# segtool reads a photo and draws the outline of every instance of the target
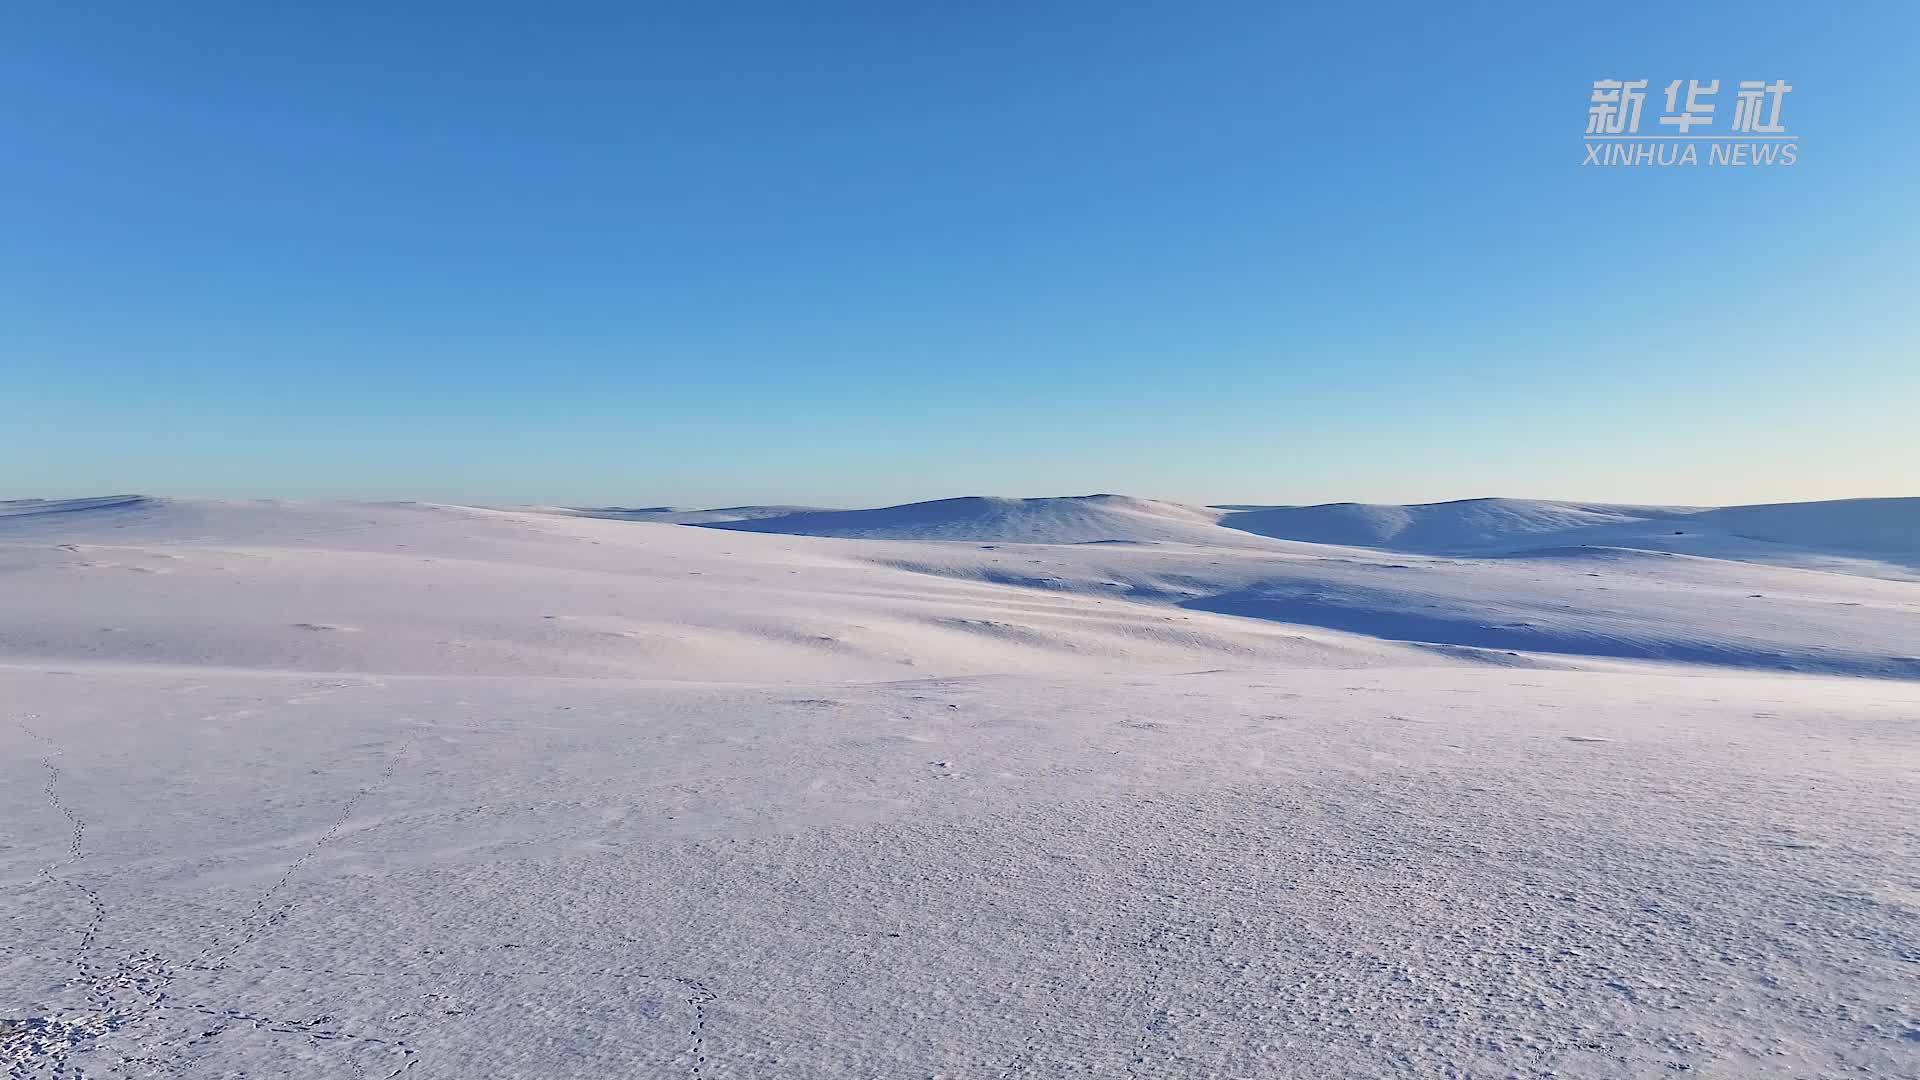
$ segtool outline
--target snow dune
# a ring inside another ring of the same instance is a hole
[[[99,497],[57,500],[34,499],[0,500],[0,518],[57,514],[91,510],[136,508],[146,501],[145,497],[137,495]]]
[[[1271,537],[1326,544],[1374,547],[1413,552],[1448,553],[1508,550],[1531,543],[1564,543],[1567,536],[1618,529],[1643,530],[1651,522],[1685,517],[1697,511],[1683,508],[1635,507],[1492,498],[1422,505],[1381,505],[1346,503],[1298,507],[1245,508],[1222,518],[1225,526]]]
[[[1407,654],[1400,646],[1198,612],[1174,612],[981,580],[941,580],[888,564],[924,545],[870,545],[539,513],[424,504],[288,503],[152,499],[82,512],[14,518],[0,531],[0,579],[8,584],[8,610],[0,625],[0,655],[311,671],[747,680],[873,679],[1009,671],[1109,670],[1136,665],[1193,668],[1237,660],[1358,665]]]
[[[123,499],[63,504],[0,519],[0,550],[13,618],[0,624],[0,654],[219,664],[258,669],[602,677],[849,679],[1148,665],[1201,667],[1256,658],[1294,664],[1406,662],[1439,646],[1556,657],[1654,660],[1776,670],[1920,678],[1920,584],[1614,546],[1530,547],[1538,532],[1509,554],[1440,557],[1267,539],[1210,524],[1214,512],[1140,499],[949,499],[884,510],[794,514],[684,528],[661,521],[438,505]],[[1542,523],[1593,519],[1598,510],[1531,506],[1475,509],[1473,520]],[[801,534],[826,528],[863,535],[825,538]],[[874,539],[865,534],[917,534],[917,539]]]
[[[1485,499],[1407,506],[1387,506],[1349,503],[1301,507],[1240,508],[1220,519],[1223,526],[1274,538],[1432,554],[1499,554],[1540,548],[1606,545],[1905,577],[1920,569],[1920,498],[1890,498],[1712,508],[1696,508],[1570,503],[1535,500]]]
[[[1541,549],[1523,555],[1480,558],[1391,555],[1366,549],[1304,546],[1294,551],[956,546],[872,553],[886,564],[948,578],[1003,583],[1126,602],[1232,614],[1389,640],[1535,654],[1656,660],[1761,669],[1920,678],[1920,584],[1621,548]]]
[[[833,512],[827,508],[803,506],[738,506],[703,510],[662,506],[634,508],[620,507],[592,507],[572,508],[550,507],[524,507],[520,509],[606,519],[669,524],[708,524],[791,517],[796,515]]]
[[[1203,508],[1113,494],[1063,498],[960,498],[865,510],[821,511],[776,507],[690,512],[644,511],[626,516],[749,531],[848,538],[1033,543],[1155,543],[1247,548],[1271,547],[1255,539],[1442,555],[1495,555],[1599,545],[1804,567],[1920,581],[1920,498],[1867,499],[1713,508],[1627,505],[1493,498],[1405,506],[1344,503],[1309,506],[1232,505]]]
[[[1708,528],[1720,530],[1733,537],[1769,543],[1881,553],[1912,560],[1920,553],[1920,498],[1859,499],[1806,504],[1775,504],[1720,508],[1697,515],[1692,521]]]
[[[776,1080],[913,1076],[993,1077],[1898,1076],[1914,1074],[1920,866],[1920,583],[1896,580],[1913,500],[1700,510],[1510,502],[1472,507],[1202,509],[1119,497],[948,500],[873,511],[485,508],[409,503],[228,502],[131,497],[0,504],[0,1068],[11,1078],[230,1076],[439,1080],[657,1076]],[[1719,555],[1658,551],[1662,530]]]
[[[1219,512],[1179,504],[1105,494],[1076,497],[1022,498],[965,497],[866,510],[818,512],[766,517],[758,520],[714,523],[713,528],[848,538],[1061,543],[1107,542],[1232,544],[1235,539],[1216,528]]]

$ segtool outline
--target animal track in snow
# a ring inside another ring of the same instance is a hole
[[[350,819],[357,806],[368,796],[383,787],[391,778],[400,761],[410,751],[411,741],[403,744],[389,759],[379,775],[353,795],[344,805],[339,816],[311,846],[290,864],[282,876],[257,899],[252,909],[227,931],[228,935],[246,930],[245,934],[213,962],[213,970],[221,969],[233,955],[257,937],[273,920],[271,916],[262,921],[261,914],[275,895],[287,885],[303,866],[334,840]],[[196,960],[203,961],[219,948],[219,937]]]
[[[176,966],[154,953],[136,951],[121,957],[109,968],[92,957],[108,908],[96,891],[65,876],[66,871],[85,857],[86,820],[64,799],[60,791],[62,746],[32,727],[37,715],[15,719],[19,730],[48,750],[40,762],[48,775],[43,790],[47,803],[71,825],[65,856],[42,869],[40,878],[81,892],[92,911],[73,955],[66,958],[87,990],[89,1010],[0,1020],[0,1059],[9,1080],[60,1077],[81,1080],[89,1073],[71,1061],[75,1055],[100,1049],[96,1044],[105,1036],[147,1024],[160,1014],[185,1013],[209,1016],[225,1023],[187,1038],[176,1049],[187,1050],[242,1022],[267,1033],[301,1035],[316,1045],[332,1043],[384,1048],[401,1058],[381,1078],[389,1080],[408,1071],[419,1059],[404,1039],[347,1033],[328,1015],[306,1020],[283,1019],[209,1003],[171,1001],[168,992],[183,970],[223,971],[236,952],[281,920],[290,904],[267,911],[268,905],[308,861],[337,837],[361,802],[389,781],[411,744],[404,744],[390,757],[379,775],[348,800],[337,819],[256,901],[251,910],[216,938],[194,961]],[[141,1064],[179,1075],[176,1061],[121,1054],[118,1067]],[[356,1076],[369,1075],[357,1059],[346,1062]],[[236,934],[242,935],[223,951],[221,941]]]

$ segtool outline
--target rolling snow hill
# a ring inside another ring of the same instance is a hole
[[[1655,660],[1792,671],[1920,677],[1920,584],[1591,543],[1541,547],[1542,541],[1625,528],[1626,509],[1534,503],[1433,507],[1397,535],[1432,547],[1493,546],[1495,554],[1423,555],[1264,538],[1212,524],[1216,512],[1115,496],[1051,499],[954,499],[872,511],[808,512],[682,527],[658,515],[616,518],[413,503],[227,502],[129,497],[44,503],[0,517],[0,568],[13,618],[0,624],[0,652],[285,669],[713,678],[752,669],[768,677],[885,677],[902,669],[947,674],[1137,663],[1194,665],[1256,655],[1302,663],[1303,634],[1322,634],[1311,647],[1358,662],[1412,646],[1561,657]],[[1803,535],[1810,511],[1738,507],[1730,519],[1746,528],[1801,524]],[[1881,506],[1871,520],[1880,523],[1905,507]]]
[[[755,680],[865,679],[1032,670],[1109,670],[1116,666],[1196,667],[1258,656],[1289,663],[1366,664],[1405,654],[1400,646],[1196,612],[1182,613],[984,581],[943,581],[889,564],[931,544],[869,544],[532,512],[407,503],[306,503],[141,499],[0,518],[0,578],[8,600],[0,617],[0,655],[308,671]]]
[[[1221,523],[1227,527],[1278,538],[1318,543],[1429,553],[1457,553],[1513,550],[1517,547],[1559,543],[1577,533],[1623,529],[1644,531],[1651,522],[1684,517],[1696,511],[1682,508],[1634,507],[1496,498],[1415,505],[1384,505],[1347,503],[1293,507],[1247,508],[1225,516]]]
[[[577,515],[696,525],[742,531],[842,538],[1060,544],[1170,544],[1277,550],[1290,543],[1350,547],[1436,555],[1512,555],[1536,550],[1607,546],[1808,568],[1905,580],[1920,580],[1920,498],[1856,500],[1711,508],[1587,503],[1495,498],[1411,505],[1341,503],[1310,506],[1226,505],[1206,508],[1117,495],[1053,498],[966,497],[859,510],[769,506],[692,511],[667,508],[546,510]]]
[[[1076,497],[1042,498],[966,497],[874,509],[797,514],[750,521],[713,523],[715,528],[847,538],[1009,542],[1014,543],[1145,543],[1236,544],[1235,538],[1217,528],[1220,512],[1172,503],[1107,494]]]
[[[953,500],[855,512],[494,509],[415,503],[234,502],[127,497],[0,503],[0,1069],[12,1080],[223,1076],[429,1080],[644,1077],[812,1080],[846,1077],[1656,1077],[1904,1076],[1914,1074],[1913,959],[1920,954],[1920,583],[1651,550],[1677,529],[1709,548],[1885,570],[1905,552],[1911,500],[1694,511],[1541,503],[1272,514],[1120,499]],[[1215,523],[1245,513],[1286,540]]]
[[[1595,504],[1509,499],[1481,499],[1403,506],[1344,503],[1298,507],[1241,507],[1224,514],[1220,525],[1278,539],[1432,554],[1501,554],[1531,549],[1607,545],[1906,578],[1920,570],[1920,497],[1706,508]]]
[[[738,506],[710,509],[696,509],[669,507],[628,508],[624,507],[521,507],[516,509],[616,520],[694,525],[790,517],[796,515],[834,512],[829,508],[804,506]]]

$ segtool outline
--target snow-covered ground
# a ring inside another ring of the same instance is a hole
[[[13,1077],[1333,1077],[1356,1076],[1796,1077],[1920,1075],[1920,499],[1707,510],[1494,500],[1420,507],[1199,508],[1099,495],[1081,499],[961,499],[876,510],[473,507],[120,499],[0,505],[0,1061]]]

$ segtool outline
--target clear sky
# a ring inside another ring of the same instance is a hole
[[[1039,2],[189,3],[12,3],[0,14],[0,498],[110,493],[707,505],[776,501],[858,506],[956,495],[1118,492],[1199,502],[1417,501],[1490,495],[1706,503],[1920,494],[1920,4],[1401,4]],[[1771,169],[1581,167],[1592,80],[1648,78],[1646,132],[1671,79],[1721,79],[1724,125],[1736,80],[1785,78],[1799,164]]]

